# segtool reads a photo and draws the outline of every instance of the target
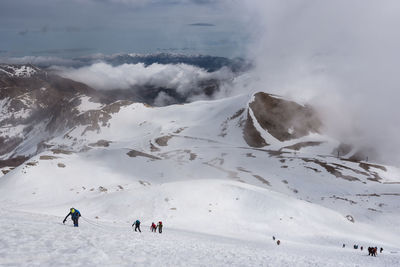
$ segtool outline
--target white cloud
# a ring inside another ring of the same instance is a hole
[[[205,81],[214,79],[227,82],[233,79],[234,75],[229,69],[223,68],[217,71],[211,73],[197,67],[185,64],[153,64],[146,67],[143,63],[135,64],[124,64],[116,66],[101,62],[89,66],[78,68],[53,67],[61,76],[85,83],[94,88],[102,90],[123,89],[128,89],[137,86],[147,86],[167,88],[175,90],[179,94],[184,96],[196,93],[200,94],[198,83]]]
[[[339,0],[335,1],[319,1],[301,0],[297,1],[263,0],[244,1],[242,6],[238,9],[238,14],[249,27],[248,31],[252,33],[253,41],[249,45],[249,55],[256,61],[256,68],[252,75],[252,83],[248,88],[276,93],[316,104],[324,115],[325,123],[329,132],[347,142],[361,146],[372,146],[379,150],[381,159],[400,164],[400,140],[398,136],[400,129],[400,106],[398,102],[400,95],[399,89],[400,79],[398,72],[400,61],[400,36],[396,34],[400,19],[400,3],[394,0],[382,1]]]

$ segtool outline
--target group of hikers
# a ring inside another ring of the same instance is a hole
[[[78,209],[72,208],[70,208],[70,212],[67,215],[63,221],[64,225],[69,216],[71,216],[72,222],[73,220],[74,227],[78,227],[78,223],[80,216],[81,218],[81,214]],[[158,231],[161,235],[162,231],[163,225],[161,221],[159,221],[157,225],[153,222],[152,223],[150,227],[151,232],[157,233],[156,232],[158,227]],[[377,252],[378,248],[376,247],[368,247],[369,256],[377,256]],[[140,226],[141,222],[137,219],[132,225],[132,227],[135,227],[134,230],[136,233],[137,231],[141,232]],[[353,247],[354,249],[358,249],[358,245],[355,244]],[[383,248],[381,246],[380,251],[381,254],[383,252]],[[280,240],[277,240],[277,245],[280,245]],[[271,237],[274,241],[276,240],[275,236]],[[363,251],[363,246],[361,246],[359,250]],[[345,244],[343,244],[342,248],[345,248]]]
[[[78,223],[80,216],[81,218],[81,213],[76,209],[72,207],[67,215],[63,221],[63,224],[65,224],[66,220],[70,215],[73,222],[75,228],[79,226]],[[161,221],[159,221],[157,225],[153,222],[152,223],[150,227],[151,232],[156,232],[158,227],[159,234],[160,233],[161,235],[162,231],[163,225]],[[141,232],[140,226],[141,222],[138,220],[136,220],[132,225],[133,228],[135,225],[134,231],[137,232],[137,231]]]
[[[376,258],[377,254],[377,247],[368,247],[369,256],[375,256]],[[380,251],[381,254],[383,252],[383,248],[381,246]]]
[[[368,247],[369,256],[375,256],[376,258],[377,254],[378,248],[376,247]],[[359,246],[356,244],[354,245],[353,246],[354,249],[358,249]],[[380,251],[381,254],[383,252],[383,248],[381,247],[379,251]],[[363,246],[362,247],[361,245],[360,250],[363,251]],[[342,247],[345,248],[345,244],[344,243]]]
[[[158,228],[160,235],[162,232],[163,225],[161,221],[159,221],[157,225],[153,222],[152,223],[150,227],[151,232],[156,232],[157,228]],[[134,229],[136,233],[137,231],[141,232],[140,226],[141,222],[138,220],[136,220],[132,225],[132,227],[136,227]]]

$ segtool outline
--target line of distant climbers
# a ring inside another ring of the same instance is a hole
[[[376,247],[368,247],[369,256],[375,256],[376,258],[377,254],[378,248]],[[354,249],[358,249],[359,246],[356,243],[353,247]],[[383,252],[383,248],[381,246],[380,251],[381,254]],[[362,247],[361,245],[360,250],[363,251],[363,246]],[[343,243],[342,248],[345,248],[345,244],[344,245]]]
[[[78,223],[80,216],[81,218],[81,213],[76,209],[72,207],[67,215],[63,221],[63,224],[65,224],[66,220],[70,215],[73,222],[75,228],[79,226]],[[152,223],[150,227],[150,229],[152,232],[156,232],[158,227],[159,234],[160,233],[161,235],[162,231],[163,225],[161,221],[159,221],[157,225],[153,222]],[[140,226],[141,222],[138,220],[136,220],[132,225],[132,227],[136,226],[135,227],[134,229],[136,233],[137,231],[141,232]]]
[[[153,222],[152,223],[150,227],[150,229],[152,232],[156,232],[157,228],[158,228],[160,235],[162,232],[163,225],[161,221],[159,221],[157,225]],[[136,226],[135,227],[134,229],[136,233],[138,231],[141,232],[140,225],[141,224],[139,220],[136,220],[132,225],[132,227]]]

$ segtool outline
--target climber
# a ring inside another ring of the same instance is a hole
[[[162,233],[162,231],[163,225],[161,221],[159,221],[157,226],[160,234]]]
[[[71,208],[69,213],[65,218],[63,221],[63,223],[64,225],[69,215],[70,216],[71,214],[71,218],[74,224],[74,227],[78,227],[78,221],[80,216],[81,218],[81,215],[79,211],[80,210],[74,209],[76,208]]]
[[[156,232],[157,225],[156,227],[156,225],[153,221],[150,228],[151,230],[151,232]]]
[[[135,231],[136,233],[138,229],[140,233],[141,231],[140,226],[140,222],[141,221],[137,220],[132,224],[132,227],[135,226]]]

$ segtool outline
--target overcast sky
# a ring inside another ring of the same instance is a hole
[[[11,56],[35,55],[72,56],[83,54],[98,53],[118,53],[122,52],[143,53],[168,51],[173,52],[198,53],[232,57],[243,53],[243,40],[247,37],[241,22],[224,1],[202,0],[33,0],[0,0],[0,54]]]

